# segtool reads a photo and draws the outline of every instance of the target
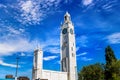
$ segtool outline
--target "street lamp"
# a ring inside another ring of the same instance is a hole
[[[19,58],[17,54],[16,61],[16,71],[15,76],[15,80],[17,80],[18,68],[18,62]]]

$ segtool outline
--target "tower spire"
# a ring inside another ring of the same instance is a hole
[[[42,48],[40,42],[39,43],[36,39],[35,44],[35,50],[39,50],[37,49],[42,50]]]
[[[71,16],[70,15],[67,10],[65,15],[67,16]]]
[[[66,23],[71,22],[70,14],[68,12],[67,10],[64,16],[64,22]]]
[[[42,50],[41,46],[39,46],[41,45],[37,43],[37,49],[38,49]]]

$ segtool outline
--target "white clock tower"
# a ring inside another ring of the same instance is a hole
[[[76,45],[75,40],[74,27],[71,20],[70,14],[67,12],[66,13],[64,16],[64,22],[61,26],[61,34],[60,38],[61,40],[60,44],[61,50],[61,70],[64,72],[68,72],[68,80],[77,80],[77,76],[75,75],[77,75],[76,64]]]

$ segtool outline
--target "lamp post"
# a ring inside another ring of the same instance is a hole
[[[18,63],[19,57],[17,55],[16,60],[16,71],[15,76],[15,80],[17,80],[18,68]]]

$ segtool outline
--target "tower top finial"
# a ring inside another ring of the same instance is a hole
[[[35,50],[42,50],[41,44],[39,43],[38,42],[37,40],[35,45],[35,47],[36,45]]]
[[[68,11],[66,11],[65,16],[69,16],[70,18],[70,13],[69,15]]]
[[[71,22],[70,14],[68,12],[67,10],[64,16],[64,19],[65,23]]]

